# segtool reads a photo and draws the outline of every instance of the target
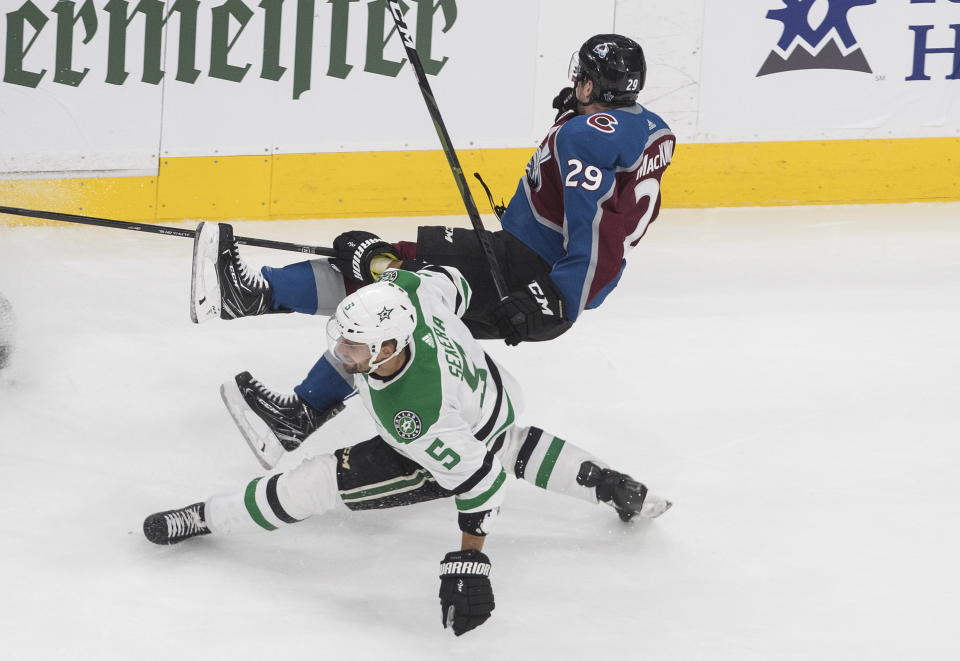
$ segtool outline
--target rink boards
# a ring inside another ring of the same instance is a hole
[[[218,157],[163,158],[157,176],[0,181],[0,197],[8,205],[145,221],[196,218],[220,219],[231,218],[368,217],[463,214],[463,206],[442,151],[432,151]],[[663,186],[664,208],[932,201],[960,200],[960,139],[926,139],[695,144],[679,145]],[[488,212],[484,193],[470,174],[479,170],[498,197],[510,199],[531,150],[523,149],[462,150],[460,157],[482,212]]]

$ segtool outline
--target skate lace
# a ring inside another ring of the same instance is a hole
[[[200,517],[198,508],[192,507],[187,509],[174,511],[164,515],[167,527],[168,537],[173,538],[195,534],[200,532],[204,532],[208,529]]]
[[[235,265],[239,278],[256,289],[261,289],[265,287],[265,282],[260,272],[249,269],[245,262],[239,255],[239,245],[235,240],[230,248],[231,258]]]
[[[257,392],[260,396],[277,406],[287,408],[297,406],[299,398],[296,394],[282,394],[274,392],[269,389],[257,380],[251,380],[251,385]]]

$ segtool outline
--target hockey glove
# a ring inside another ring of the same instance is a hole
[[[344,276],[366,284],[372,284],[380,274],[374,274],[371,269],[371,261],[380,254],[396,260],[396,249],[390,244],[384,241],[374,234],[363,231],[349,231],[339,235],[334,241],[334,248],[337,252],[337,256],[333,259],[333,263]]]
[[[492,311],[493,320],[504,338],[507,345],[514,346],[523,341],[536,340],[538,335],[546,326],[563,322],[563,299],[547,275],[529,282],[525,288],[512,292],[498,303]]]
[[[484,553],[474,550],[448,552],[442,561],[440,574],[441,584],[439,595],[441,602],[443,628],[452,628],[457,637],[484,623],[490,616],[495,604],[489,577],[491,566],[489,559]]]
[[[577,98],[573,87],[565,87],[557,94],[552,103],[552,107],[558,111],[554,121],[559,119],[565,112],[572,110],[576,112],[578,107],[577,102]]]

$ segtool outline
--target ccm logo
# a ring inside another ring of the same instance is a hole
[[[403,18],[401,9],[399,5],[399,0],[389,0],[389,6],[397,24],[397,26],[406,45],[412,48],[414,47],[414,40]]]
[[[598,113],[588,117],[587,122],[589,125],[602,132],[611,133],[615,131],[618,120],[614,117],[606,113]]]
[[[553,316],[554,315],[553,311],[549,308],[548,300],[544,292],[536,282],[531,282],[528,287],[535,299],[539,304],[544,314]]]

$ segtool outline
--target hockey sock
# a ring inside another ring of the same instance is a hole
[[[266,478],[260,477],[254,479],[241,491],[215,495],[205,502],[205,516],[206,522],[211,531],[216,534],[229,534],[251,532],[258,530],[274,530],[282,525],[296,520],[280,505],[276,497],[276,487],[281,475],[277,474]],[[278,506],[279,513],[273,510],[270,497]]]
[[[294,388],[294,392],[302,398],[311,406],[321,412],[326,410],[342,401],[353,392],[352,382],[348,382],[330,361],[328,354],[324,354],[316,363],[302,382]]]
[[[322,455],[306,460],[288,472],[258,477],[249,482],[243,490],[213,496],[205,503],[205,520],[212,533],[223,534],[249,532],[260,530],[272,531],[343,505],[337,490],[336,473],[336,458],[332,455]]]
[[[312,315],[331,315],[345,295],[345,289],[342,276],[332,268],[327,260],[312,260],[296,263],[280,268],[265,266],[261,269],[262,275],[272,287],[272,310],[285,309]]]
[[[561,493],[594,503],[598,503],[595,488],[581,486],[576,479],[583,461],[592,461],[601,466],[606,466],[581,448],[536,427],[531,427],[524,429],[518,429],[519,434],[527,431],[525,435],[516,438],[515,446],[516,456],[511,467],[508,461],[507,470],[511,469],[517,477],[549,491]]]

